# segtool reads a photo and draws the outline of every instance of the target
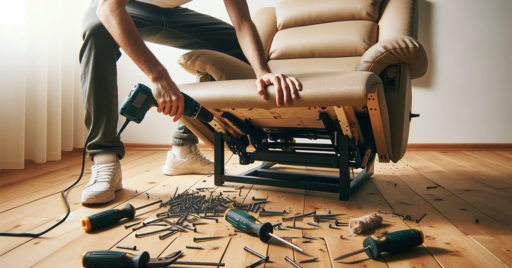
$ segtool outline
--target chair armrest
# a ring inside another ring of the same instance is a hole
[[[356,67],[356,71],[371,71],[378,75],[388,66],[403,63],[408,65],[412,79],[418,78],[422,76],[426,73],[428,65],[427,55],[422,45],[418,41],[411,37],[407,36],[396,36],[380,41],[365,52],[359,61]]]
[[[199,72],[210,74],[217,81],[223,80],[252,79],[256,78],[253,70],[250,65],[236,58],[219,52],[207,50],[195,50],[184,54],[179,58],[178,63],[187,71],[195,75]]]

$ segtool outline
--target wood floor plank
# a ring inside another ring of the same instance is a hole
[[[268,249],[267,254],[270,258],[270,262],[265,263],[265,268],[277,268],[290,267],[290,265],[285,259],[285,255],[294,260],[294,251],[290,246],[285,246],[281,243],[271,240],[268,245]],[[292,237],[281,237],[288,242],[292,242]]]
[[[361,249],[364,237],[354,237],[350,239],[339,239],[339,237],[325,237],[325,241],[327,245],[329,251],[332,267],[339,268],[365,268],[369,267],[382,268],[387,268],[386,263],[382,257],[380,257],[376,260],[372,260],[368,258],[366,254],[359,254],[340,260],[332,260],[346,253]]]
[[[34,179],[29,179],[0,187],[0,212],[2,212],[53,194],[58,194],[72,183],[79,177],[81,170],[79,166],[73,167],[74,166]],[[144,163],[159,158],[164,154],[153,152],[142,152],[138,154],[127,155],[121,162],[125,176],[128,177],[125,171],[139,167]],[[92,161],[87,161],[84,171],[84,176],[80,182],[74,187],[80,187],[88,183],[88,178],[86,181],[85,176],[90,176],[90,168],[92,165]]]
[[[505,156],[510,157],[512,158],[512,151],[494,151],[497,153]]]
[[[258,259],[259,258],[247,252],[243,249],[245,245],[246,246],[255,251],[263,255],[267,250],[268,245],[260,241],[258,237],[248,236],[244,236],[242,237],[232,237],[228,247],[222,259],[222,262],[225,263],[225,267],[245,267]],[[274,256],[270,255],[270,260],[274,260]]]
[[[512,223],[512,211],[510,203],[500,203],[500,199],[496,197],[495,193],[484,190],[481,185],[468,179],[462,174],[457,173],[455,174],[447,171],[427,160],[422,156],[417,155],[416,152],[413,154],[407,154],[402,161],[409,165],[414,169],[437,184],[443,187],[472,205],[499,223],[511,225]],[[495,204],[501,204],[498,206]]]
[[[405,164],[399,163],[400,169],[395,169],[383,170],[384,174],[392,174],[397,176],[405,184],[446,217],[450,222],[467,235],[472,237],[483,246],[508,266],[512,268],[512,226],[504,225],[498,223],[463,200],[441,187],[427,190],[427,186],[433,185],[434,183]],[[477,218],[480,223],[475,223]],[[512,202],[509,198],[507,202]]]
[[[387,203],[385,198],[381,194],[370,182],[367,182],[351,197],[349,202],[345,202],[338,200],[338,194],[313,191],[306,191],[305,211],[309,211],[315,208],[329,208],[332,213],[347,213],[350,217],[339,217],[341,222],[348,222],[351,217],[357,218],[379,211],[391,211],[393,208]],[[387,215],[383,215],[384,219],[395,223],[384,223],[379,229],[356,236],[352,235],[347,227],[341,227],[341,230],[331,229],[328,226],[334,222],[321,222],[322,228],[317,230],[304,230],[305,235],[315,236],[334,237],[342,241],[350,241],[355,240],[361,242],[360,246],[362,247],[362,240],[359,239],[370,235],[374,236],[374,239],[386,233],[412,228],[398,218]],[[437,263],[425,248],[421,248],[408,253],[408,258],[390,259],[390,263],[386,264],[391,267],[398,263],[413,266],[417,263],[421,263],[429,267],[439,267]],[[330,248],[331,257],[334,258],[343,254],[350,252],[339,248]],[[368,262],[363,263],[368,267],[380,267],[379,263],[372,261]],[[335,267],[348,265],[334,262]],[[364,259],[365,254],[361,256],[353,261]],[[333,245],[337,245],[336,241],[332,241]],[[344,239],[339,238],[342,234]]]
[[[76,164],[77,162],[81,163],[82,155],[81,153],[79,154],[73,154],[68,157],[62,159],[58,161],[50,161],[46,163],[42,164],[38,164],[30,167],[26,169],[19,170],[5,174],[0,177],[0,186],[6,185],[12,183],[30,178],[35,177],[54,172],[63,168]]]
[[[12,263],[27,251],[37,251],[45,254],[39,258],[32,258],[23,262],[22,267],[26,267],[34,265],[36,267],[47,267],[58,262],[63,267],[73,267],[78,265],[80,260],[79,256],[85,252],[91,250],[105,250],[110,248],[117,242],[133,232],[131,229],[125,229],[123,224],[90,233],[85,233],[81,227],[81,219],[103,210],[107,208],[95,208],[81,207],[73,212],[67,221],[57,228],[51,231],[47,237],[52,237],[52,239],[42,238],[34,238],[30,243],[26,243],[15,249],[0,257],[0,262]],[[136,180],[130,180],[126,185],[127,189],[139,188],[140,192],[136,195],[134,191],[120,191],[123,202],[114,201],[109,204],[109,208],[114,207],[123,207],[127,201],[135,207],[160,199],[165,199],[173,193],[169,193],[178,185],[187,189],[205,177],[200,175],[177,176],[169,177],[162,174],[158,169],[147,174],[145,178],[139,178]],[[150,213],[143,216],[145,212],[154,211],[154,208],[148,207],[137,212],[137,217],[147,217]],[[159,240],[158,237],[148,237],[144,239],[151,239],[153,243],[167,243],[169,242]],[[149,198],[143,193],[147,190],[149,194]]]
[[[319,238],[307,243],[302,243],[307,239],[299,238],[293,238],[292,243],[300,247],[304,250],[304,254],[294,249],[294,258],[290,257],[298,264],[302,267],[307,268],[331,268],[332,266],[331,260],[326,243],[324,238]],[[299,263],[300,261],[312,258],[316,257],[319,259],[313,262],[303,263]]]
[[[512,158],[510,157],[501,155],[496,152],[490,151],[467,151],[463,153],[465,153],[476,157],[480,159],[484,159],[485,160],[501,166],[503,168],[510,171],[508,172],[512,174]]]
[[[488,251],[472,239],[468,237],[455,226],[436,209],[423,199],[397,177],[389,172],[392,168],[386,168],[385,165],[378,165],[376,169],[376,174],[372,177],[371,181],[395,211],[413,216],[423,213],[427,213],[427,215],[420,223],[420,227],[426,236],[424,244],[429,251],[443,267],[504,267],[506,266]],[[419,227],[414,221],[406,221],[404,222],[412,228]]]
[[[26,205],[19,208],[2,213],[2,214],[9,215],[14,214],[5,218],[17,220],[7,220],[2,227],[4,231],[40,231],[45,229],[51,225],[56,220],[61,217],[66,210],[60,196],[54,195],[44,199],[36,204],[32,203]],[[137,196],[141,196],[144,191],[151,188],[155,185],[168,178],[168,176],[162,174],[160,169],[155,169],[149,172],[145,172],[129,179],[123,181],[123,190],[117,192],[114,201],[104,205],[85,207],[80,204],[81,192],[82,188],[72,188],[68,194],[68,198],[72,211],[70,218],[72,218],[73,213],[81,213],[85,211],[90,215],[103,210],[114,207],[124,202]],[[0,243],[0,255],[13,248],[30,240],[30,238],[16,238],[14,244]],[[24,212],[22,217],[17,216]],[[64,223],[60,227],[53,230],[59,229]],[[71,221],[69,219],[65,222]]]

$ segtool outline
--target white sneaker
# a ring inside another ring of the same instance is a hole
[[[203,154],[199,148],[197,150],[187,155],[186,159],[181,159],[177,158],[175,154],[171,151],[168,152],[167,159],[162,171],[164,174],[169,175],[197,174],[209,174],[214,172],[214,162]]]
[[[111,201],[115,198],[115,192],[122,189],[122,175],[120,163],[112,163],[110,164],[93,165],[91,168],[91,177],[89,182],[84,188],[82,192],[82,204],[88,204],[107,203]]]

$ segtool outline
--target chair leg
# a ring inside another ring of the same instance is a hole
[[[223,134],[219,132],[215,132],[214,149],[214,184],[217,186],[222,186],[224,182],[223,178],[224,176],[225,161],[224,158],[224,143]]]
[[[349,201],[350,191],[350,179],[349,158],[349,138],[341,133],[337,133],[338,137],[337,138],[337,143],[339,155],[338,159],[339,163],[339,185],[340,189],[339,194],[339,199],[345,201]]]

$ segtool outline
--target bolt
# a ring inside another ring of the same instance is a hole
[[[116,248],[125,249],[132,250],[136,250],[136,245],[132,247],[121,246],[117,245],[119,246],[116,246]]]
[[[186,248],[193,249],[203,249],[203,247],[197,246],[191,246],[187,245]]]
[[[127,229],[134,226],[138,225],[140,222],[135,222],[137,223],[133,223],[131,224],[125,225],[125,229]]]
[[[194,237],[193,240],[194,242],[198,242],[206,240],[213,239],[223,238],[225,236],[210,236],[208,237]]]
[[[333,224],[329,224],[329,228],[334,229],[342,229],[336,226],[331,225]]]

